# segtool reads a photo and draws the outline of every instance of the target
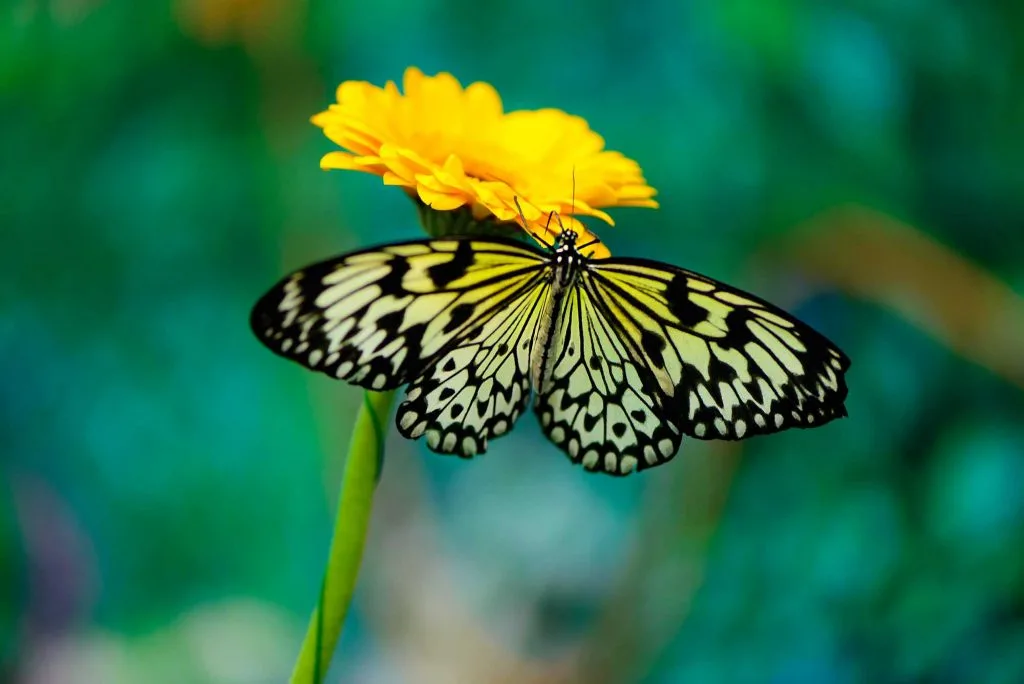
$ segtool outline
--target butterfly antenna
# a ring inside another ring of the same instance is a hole
[[[571,174],[572,187],[571,192],[571,210],[570,214],[573,215],[575,214],[575,185],[576,187],[575,178],[575,164],[572,165]]]
[[[572,165],[572,184],[571,207],[572,214],[576,213],[574,204],[575,200],[575,165]],[[577,246],[577,250],[581,250],[594,244],[600,243],[602,241],[595,235],[593,240],[582,245]]]
[[[536,233],[529,229],[529,225],[526,220],[520,204],[518,198],[514,196],[514,202],[517,208],[524,230],[542,244],[549,247],[551,246],[549,243]],[[549,215],[546,227],[550,224],[551,219],[551,215]]]

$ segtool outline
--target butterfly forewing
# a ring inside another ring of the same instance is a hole
[[[850,363],[844,354],[820,334],[783,311],[754,296],[692,272],[651,261],[623,258],[594,261],[583,277],[612,320],[619,325],[674,407],[674,419],[686,434],[699,438],[736,439],[790,428],[820,425],[846,414],[844,403],[847,392],[844,375]]]
[[[539,278],[546,264],[545,256],[536,249],[508,240],[445,239],[413,241],[353,253],[307,267],[288,276],[258,301],[249,320],[256,335],[273,351],[317,371],[374,390],[392,389],[416,381],[412,397],[399,409],[400,428],[417,431],[425,419],[426,429],[448,435],[449,422],[439,395],[458,386],[444,369],[452,358],[472,368],[465,387],[489,384],[496,401],[481,419],[498,435],[500,414],[504,410],[510,423],[514,407],[508,408],[498,398],[514,396],[521,412],[521,399],[509,388],[523,385],[520,375],[507,376],[501,356],[497,321],[504,320],[510,301],[518,301],[526,294],[537,298]],[[471,344],[488,347],[485,355],[466,360],[460,354]],[[418,419],[403,427],[401,419],[416,410]],[[529,330],[532,323],[522,317],[518,331]],[[439,450],[450,442],[442,439],[436,445]],[[500,330],[514,332],[515,325]]]

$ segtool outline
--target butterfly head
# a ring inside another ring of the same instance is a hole
[[[553,248],[556,252],[565,252],[575,248],[578,239],[578,235],[576,231],[563,229],[557,236]]]

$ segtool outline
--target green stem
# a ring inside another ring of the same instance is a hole
[[[373,494],[382,463],[386,422],[395,392],[367,392],[355,423],[345,466],[334,531],[328,562],[321,588],[318,606],[311,618],[299,657],[290,680],[291,684],[320,684],[324,679],[345,620],[354,591],[371,513]]]

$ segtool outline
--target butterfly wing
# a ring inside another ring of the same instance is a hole
[[[399,406],[397,420],[400,432],[411,440],[426,434],[428,446],[434,451],[469,457],[486,451],[488,437],[504,435],[522,413],[530,395],[530,369],[535,342],[550,301],[550,286],[541,271],[531,278],[503,283],[488,298],[492,304],[488,314],[479,318],[480,323],[448,346],[409,387],[406,400]]]
[[[249,321],[256,336],[274,352],[335,378],[374,390],[387,390],[411,383],[396,418],[401,432],[408,437],[427,435],[428,445],[436,451],[468,456],[485,450],[487,436],[504,433],[522,410],[528,395],[528,361],[538,321],[545,302],[547,257],[536,249],[513,240],[456,238],[405,242],[357,252],[309,266],[286,277],[256,303]]]
[[[592,290],[584,285],[571,287],[565,293],[552,335],[552,344],[541,375],[534,407],[546,435],[576,462],[589,469],[616,475],[623,475],[665,462],[678,451],[681,434],[673,421],[660,389],[629,349],[629,341],[616,323],[596,301]]]
[[[686,434],[699,438],[736,439],[790,428],[820,425],[847,414],[844,404],[847,392],[844,374],[850,364],[849,359],[825,337],[780,309],[752,295],[696,273],[648,260],[616,258],[592,261],[583,279],[610,316],[620,324],[637,355],[675,407],[673,419]]]

